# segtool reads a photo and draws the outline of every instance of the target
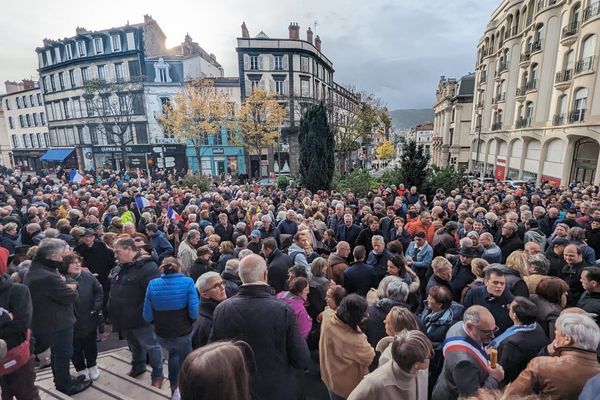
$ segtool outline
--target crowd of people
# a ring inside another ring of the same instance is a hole
[[[331,400],[500,398],[593,399],[600,384],[600,266],[600,188],[578,184],[559,188],[530,182],[517,188],[501,183],[471,183],[447,193],[439,189],[432,197],[419,193],[417,187],[379,186],[362,199],[348,191],[311,191],[292,183],[286,187],[215,183],[206,191],[182,185],[181,176],[165,173],[153,181],[125,173],[105,171],[82,185],[71,182],[66,171],[56,176],[0,176],[0,377],[2,399],[40,399],[34,380],[43,360],[38,356],[50,348],[52,372],[56,389],[70,396],[86,389],[103,373],[97,365],[97,342],[113,331],[126,341],[131,352],[131,378],[144,374],[150,365],[151,386],[162,388],[167,379],[173,399],[303,399],[311,376],[321,380]]]

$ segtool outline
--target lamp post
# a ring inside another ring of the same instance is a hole
[[[481,118],[481,114],[480,110],[477,114],[476,126],[477,132],[477,146],[476,163],[475,167],[478,171],[479,169],[480,147],[481,145],[481,127],[482,123]],[[479,171],[481,177],[481,175],[482,171]]]

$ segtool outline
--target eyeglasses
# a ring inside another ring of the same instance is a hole
[[[474,326],[477,330],[486,335],[494,335],[498,333],[499,331],[499,327],[497,326],[495,326],[495,328],[491,330],[486,330],[482,329],[477,326]]]
[[[208,291],[218,288],[224,288],[225,286],[224,281],[223,283],[222,281],[218,283],[207,289],[206,291]]]

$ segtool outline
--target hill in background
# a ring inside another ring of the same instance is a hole
[[[404,130],[409,129],[419,124],[429,123],[433,122],[434,115],[433,113],[433,109],[400,109],[388,112],[393,122],[394,127],[399,130]]]

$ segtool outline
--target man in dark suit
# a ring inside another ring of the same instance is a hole
[[[357,238],[361,230],[359,226],[353,223],[353,217],[349,214],[344,214],[344,224],[342,225],[340,224],[337,229],[336,236],[337,241],[344,241],[349,243],[352,249],[354,247]]]

